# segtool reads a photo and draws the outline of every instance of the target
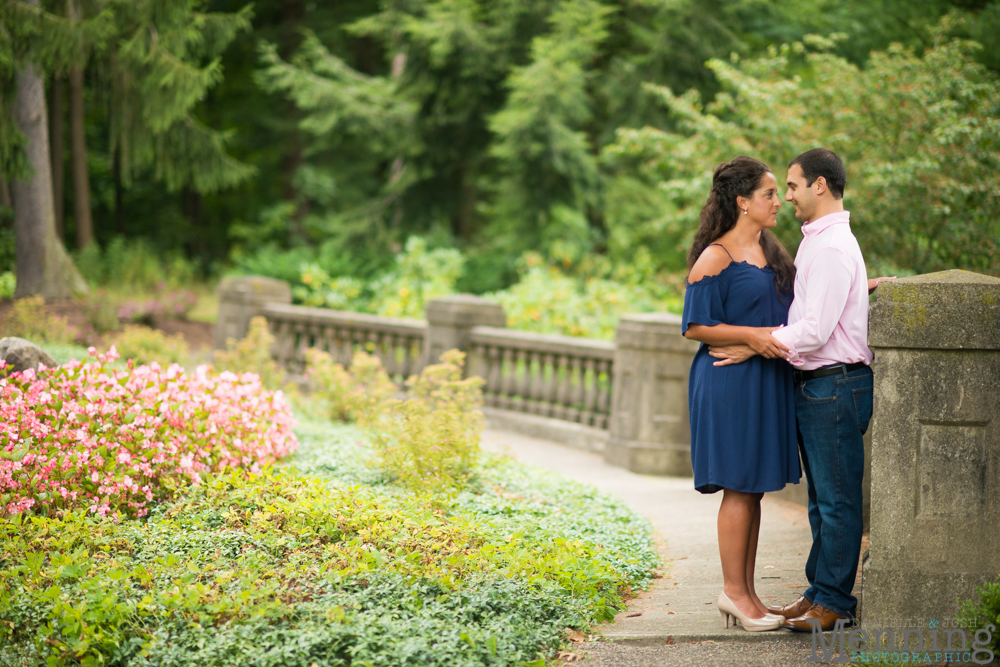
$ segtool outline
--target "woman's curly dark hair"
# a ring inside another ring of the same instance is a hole
[[[689,271],[706,247],[732,229],[738,221],[740,212],[736,197],[751,198],[760,185],[765,174],[772,172],[763,162],[746,156],[738,156],[730,162],[720,164],[714,172],[712,188],[700,215],[700,223],[687,259]],[[775,272],[775,284],[779,294],[791,294],[794,285],[795,268],[791,257],[780,241],[768,230],[761,230],[760,241],[768,266]]]

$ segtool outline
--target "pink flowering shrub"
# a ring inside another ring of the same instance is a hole
[[[106,354],[89,353],[97,359],[84,364],[75,360],[58,368],[16,373],[0,381],[0,516],[29,511],[43,513],[78,507],[103,517],[117,510],[132,516],[145,516],[150,503],[186,483],[198,484],[203,474],[237,467],[255,470],[293,452],[299,444],[292,431],[295,421],[282,392],[265,391],[257,374],[224,372],[212,375],[210,366],[200,366],[190,373],[174,363],[165,369],[156,363],[116,371],[107,364],[119,357],[114,347]]]

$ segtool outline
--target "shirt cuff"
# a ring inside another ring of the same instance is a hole
[[[800,357],[792,340],[792,336],[788,328],[786,327],[771,332],[772,336],[789,349],[786,359],[792,366],[800,366],[804,364],[804,360]]]

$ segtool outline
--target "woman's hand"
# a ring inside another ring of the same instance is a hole
[[[781,343],[770,334],[782,326],[774,327],[750,328],[746,336],[745,344],[749,346],[754,352],[766,358],[771,359],[779,358],[785,359],[789,351],[788,348]]]

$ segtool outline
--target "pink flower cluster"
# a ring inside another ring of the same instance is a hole
[[[192,374],[175,364],[164,369],[156,363],[118,371],[107,364],[119,357],[114,347],[103,355],[91,347],[89,353],[97,359],[84,364],[75,360],[55,369],[28,370],[0,380],[0,515],[31,511],[83,508],[103,517],[116,511],[142,517],[160,492],[189,483],[198,483],[204,473],[240,466],[257,472],[259,467],[292,453],[298,447],[291,410],[282,392],[265,391],[257,374],[212,373],[209,366],[198,366]]]

